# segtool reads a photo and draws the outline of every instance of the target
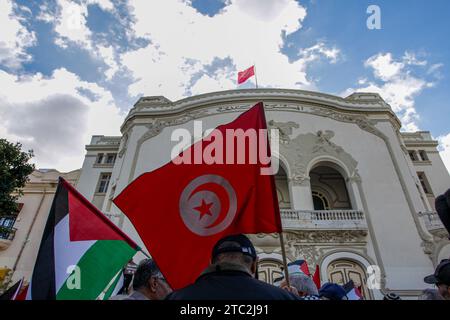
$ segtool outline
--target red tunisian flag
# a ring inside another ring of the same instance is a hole
[[[266,129],[263,103],[258,103],[231,122],[218,127],[207,137],[188,148],[175,159],[154,171],[142,174],[123,190],[113,201],[131,221],[152,256],[173,289],[179,289],[194,282],[203,270],[209,265],[213,246],[223,236],[235,234],[272,233],[281,231],[281,222],[273,175],[261,175],[260,169],[270,167],[270,163],[265,165],[259,160],[255,163],[250,160],[253,151],[247,143],[234,144],[233,148],[226,148],[227,144],[236,140],[227,132],[249,132],[253,130]],[[204,164],[177,164],[183,156],[192,155],[199,148],[205,152],[215,146],[216,155],[223,153],[223,163]],[[268,145],[267,131],[264,136],[257,135],[259,144],[264,146],[266,154],[270,156]],[[236,161],[243,148],[245,152],[245,162],[239,165]],[[229,164],[229,159],[234,160],[234,164]],[[222,144],[219,138],[221,134],[223,138]]]
[[[255,75],[254,70],[254,66],[251,66],[251,67],[243,71],[238,72],[238,84],[244,83],[245,81],[254,75]]]

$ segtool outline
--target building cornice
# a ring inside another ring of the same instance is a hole
[[[241,89],[239,90],[234,90],[214,92],[190,97],[173,102],[161,96],[155,97],[142,97],[130,111],[121,127],[121,132],[124,133],[131,122],[136,118],[154,118],[172,116],[184,113],[196,109],[203,108],[215,107],[221,104],[242,103],[249,103],[262,100],[267,103],[300,103],[314,105],[325,106],[335,110],[349,113],[380,114],[387,114],[399,129],[401,125],[400,122],[390,107],[378,94],[372,93],[356,93],[345,98],[317,92],[289,89]]]

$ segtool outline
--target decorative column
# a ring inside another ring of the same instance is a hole
[[[296,177],[289,180],[290,193],[292,208],[295,210],[314,210],[314,206],[313,204],[311,186],[309,177],[304,177],[298,178]]]

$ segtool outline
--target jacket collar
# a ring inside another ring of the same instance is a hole
[[[249,276],[252,276],[250,272],[244,267],[240,265],[226,262],[224,262],[220,263],[212,264],[205,269],[201,274],[200,277],[214,273],[223,272],[239,272],[244,273]]]

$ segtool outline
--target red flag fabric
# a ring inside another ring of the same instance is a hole
[[[22,301],[26,300],[27,292],[28,294],[29,285],[27,284],[26,286],[22,286],[21,291],[20,290],[15,299],[16,300]]]
[[[259,103],[229,123],[218,127],[207,137],[193,145],[167,164],[151,172],[142,174],[123,190],[113,201],[131,221],[152,256],[173,289],[179,289],[193,282],[209,264],[213,246],[221,238],[227,235],[237,234],[272,233],[281,231],[281,222],[273,175],[260,175],[260,169],[267,166],[258,161],[253,165],[250,160],[236,165],[237,150],[244,147],[235,143],[233,153],[225,147],[231,138],[226,134],[227,130],[266,129],[263,104]],[[224,141],[222,150],[218,148],[216,152],[223,151],[223,159],[234,158],[234,165],[228,162],[208,164],[177,164],[183,155],[190,155],[200,148],[204,150],[219,140],[210,138],[216,134],[222,134]],[[262,139],[258,134],[258,142],[267,145],[267,133]],[[246,160],[250,156],[250,147],[245,143]]]
[[[319,290],[321,286],[320,274],[319,265],[316,265],[316,269],[314,274],[313,277],[313,281],[316,285],[317,289]]]
[[[240,84],[244,82],[255,74],[254,71],[254,66],[251,66],[251,67],[243,71],[238,72],[238,84]]]

